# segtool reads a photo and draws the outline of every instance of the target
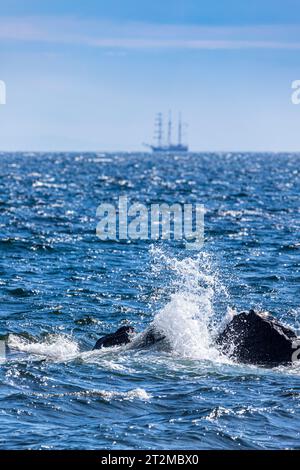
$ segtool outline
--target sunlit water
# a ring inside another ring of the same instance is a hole
[[[269,311],[299,332],[299,227],[300,155],[254,154],[193,154],[178,156],[156,156],[144,154],[1,154],[0,235],[1,261],[0,276],[1,301],[0,332],[11,350],[0,366],[0,447],[15,449],[85,449],[110,448],[246,449],[299,448],[300,386],[300,366],[269,369],[242,365],[222,356],[214,346],[214,336],[236,311],[252,308]],[[205,207],[205,243],[201,251],[187,251],[182,241],[101,242],[96,235],[96,208],[102,202],[116,202],[119,195],[127,195],[132,202],[152,203],[175,202],[202,203]],[[172,351],[164,351],[159,348],[140,350],[126,346],[91,352],[91,348],[99,337],[128,322],[141,332],[152,322],[167,336]]]

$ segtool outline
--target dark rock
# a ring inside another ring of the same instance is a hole
[[[108,334],[103,337],[100,338],[96,343],[93,349],[93,350],[120,345],[126,344],[132,341],[131,340],[131,339],[134,332],[134,328],[130,326],[124,326],[120,328],[115,332],[111,334]]]
[[[292,355],[295,351],[295,341],[298,338],[293,330],[284,326],[277,320],[269,314],[255,312],[251,310],[239,314],[234,317],[221,334],[219,334],[216,340],[216,344],[225,355],[228,355],[240,362],[268,366],[276,366],[282,364],[287,364],[292,362]]]

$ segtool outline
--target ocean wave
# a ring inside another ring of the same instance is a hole
[[[48,335],[44,340],[33,342],[23,337],[13,334],[9,334],[8,341],[7,343],[9,348],[26,353],[40,356],[54,360],[69,360],[75,358],[79,352],[79,347],[77,342],[73,339],[64,335],[54,334]]]
[[[214,344],[214,321],[215,316],[214,305],[214,297],[220,294],[226,297],[228,295],[225,288],[219,281],[217,274],[207,253],[202,252],[194,257],[186,257],[180,260],[170,257],[160,249],[154,248],[151,253],[157,265],[155,269],[164,270],[170,269],[174,274],[172,282],[165,288],[171,291],[169,302],[155,314],[152,324],[156,329],[166,336],[173,352],[183,357],[216,361],[229,361],[216,348]]]
[[[45,398],[49,399],[55,397],[70,397],[79,398],[83,397],[94,398],[100,398],[104,400],[109,402],[114,400],[121,401],[131,401],[137,399],[141,400],[146,401],[151,399],[151,395],[146,392],[143,388],[137,388],[127,391],[103,390],[88,390],[72,392],[56,393],[33,393],[29,394],[38,397]]]

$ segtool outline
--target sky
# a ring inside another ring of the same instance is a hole
[[[300,78],[300,15],[299,0],[142,0],[2,0],[0,14],[0,79],[6,84],[6,105],[0,105],[0,151],[144,151],[143,143],[152,143],[154,116],[161,111],[166,119],[170,109],[174,120],[174,141],[178,115],[181,111],[185,124],[185,137],[192,151],[300,151],[300,105],[292,104],[292,82]]]

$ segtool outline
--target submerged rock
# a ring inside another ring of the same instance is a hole
[[[282,364],[287,364],[292,362],[292,356],[295,351],[295,343],[297,336],[293,330],[283,325],[277,320],[269,314],[263,313],[257,313],[252,310],[248,312],[243,312],[235,316],[231,321],[219,335],[216,340],[216,344],[225,355],[228,355],[241,362],[252,364],[270,366],[276,366]]]

